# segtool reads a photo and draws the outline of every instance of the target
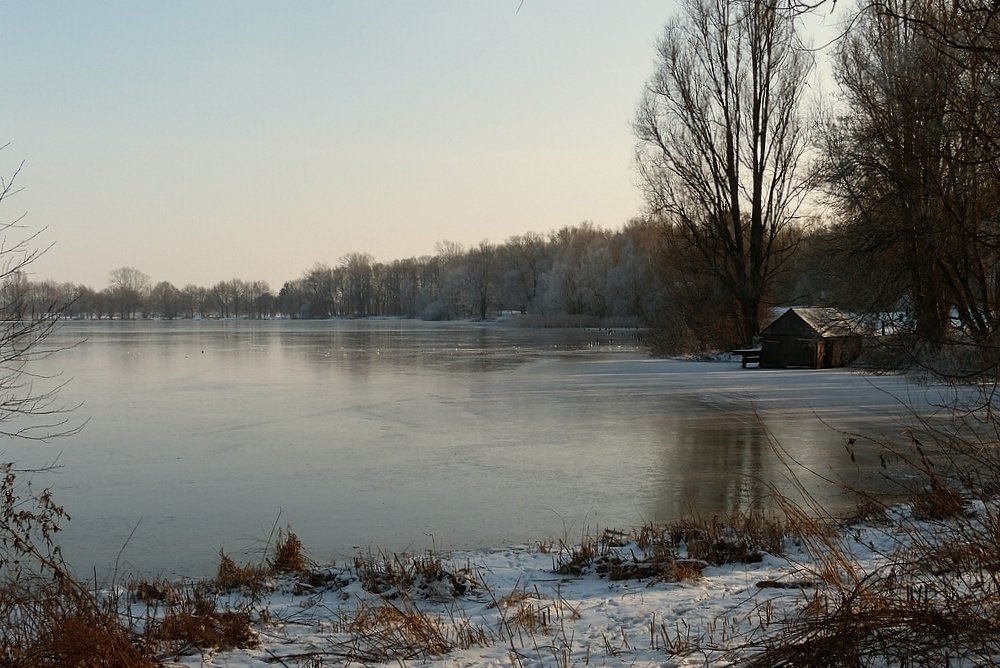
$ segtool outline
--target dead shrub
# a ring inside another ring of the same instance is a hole
[[[162,580],[151,580],[139,579],[128,584],[127,588],[132,600],[150,605],[156,605],[176,602],[180,594],[176,585]]]
[[[65,564],[55,536],[60,530],[60,523],[69,518],[64,509],[55,503],[49,489],[34,493],[30,481],[22,485],[17,478],[20,473],[12,463],[0,465],[0,619],[0,665],[14,667],[99,666],[111,668],[154,665],[151,657],[135,644],[135,637],[117,613],[115,600],[102,600],[83,583],[75,578]]]
[[[966,503],[959,493],[941,481],[936,475],[932,475],[924,492],[916,496],[913,500],[913,512],[916,519],[933,520],[942,520],[962,516],[966,511]]]
[[[1000,654],[1000,501],[997,495],[1000,465],[996,427],[989,411],[985,421],[968,426],[983,416],[975,411],[963,412],[953,407],[945,420],[919,422],[920,438],[912,437],[908,448],[882,444],[894,459],[907,468],[899,486],[910,494],[901,505],[890,505],[865,495],[864,515],[858,518],[869,526],[843,526],[825,514],[820,504],[807,494],[800,503],[778,498],[791,522],[806,528],[799,533],[812,558],[810,582],[817,584],[801,614],[787,619],[761,644],[746,665],[752,668],[776,665],[838,666],[849,665],[994,665]],[[861,563],[856,553],[859,541],[874,554]],[[867,530],[879,538],[865,537]]]
[[[154,666],[151,656],[138,646],[132,633],[125,627],[112,609],[100,605],[96,599],[65,583],[33,581],[29,586],[22,582],[7,581],[0,589],[0,665],[12,668],[52,668],[68,666],[119,668]]]
[[[887,509],[884,502],[874,499],[867,495],[863,495],[856,503],[853,512],[843,517],[841,523],[844,526],[850,526],[868,522],[880,523],[886,521],[887,517]]]

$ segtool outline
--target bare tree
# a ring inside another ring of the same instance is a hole
[[[48,248],[36,246],[42,230],[32,232],[23,227],[24,214],[0,223],[0,284],[6,288],[0,292],[0,435],[41,440],[74,433],[81,427],[69,425],[68,410],[57,403],[58,391],[62,385],[57,378],[40,377],[29,368],[31,363],[58,351],[48,340],[68,304],[61,299],[62,292],[54,295],[50,303],[33,308],[24,308],[24,277],[28,269]],[[21,169],[20,165],[9,179],[0,178],[0,204],[4,204],[18,192],[14,184]],[[7,291],[6,286],[21,286]],[[10,473],[12,465],[7,465],[6,472]],[[0,541],[7,540],[4,534]]]
[[[192,284],[188,284],[181,290],[179,300],[180,310],[183,315],[188,318],[195,318],[196,315],[201,315],[204,309],[204,305],[207,299],[207,291],[205,288]]]
[[[537,233],[530,232],[511,237],[502,248],[506,261],[504,280],[511,306],[515,306],[524,313],[535,307],[539,296],[543,289],[544,276],[550,262],[545,238]]]
[[[310,318],[327,318],[337,315],[337,300],[339,293],[333,270],[326,263],[317,263],[303,275],[302,292],[302,300],[299,306],[300,315]]]
[[[181,293],[173,284],[168,281],[161,281],[154,286],[151,291],[149,297],[149,304],[152,314],[167,319],[174,319],[180,314],[181,300]]]
[[[0,299],[4,306],[4,317],[18,320],[23,319],[28,312],[31,285],[24,271],[12,271],[7,274],[0,285]]]
[[[836,74],[846,104],[826,131],[827,184],[843,214],[840,248],[845,256],[872,269],[875,297],[896,296],[896,303],[908,314],[907,329],[917,345],[911,351],[922,357],[955,340],[972,343],[984,354],[1000,347],[1000,283],[996,269],[1000,261],[1000,149],[1000,122],[997,74],[1000,70],[1000,19],[995,8],[968,2],[882,0],[863,7],[851,33],[839,47]],[[996,360],[995,351],[982,361]]]
[[[436,295],[436,299],[428,305],[424,312],[424,317],[435,320],[457,317],[471,317],[475,309],[469,301],[468,276],[468,251],[459,243],[445,240],[435,243],[436,255],[432,264],[438,274]]]
[[[150,289],[150,277],[134,267],[126,266],[114,270],[110,273],[109,284],[109,290],[115,305],[115,309],[121,319],[134,319],[146,300]]]
[[[495,246],[484,239],[476,246],[470,249],[468,253],[467,274],[471,300],[475,305],[477,315],[479,320],[485,320],[494,295],[497,250]]]
[[[380,295],[378,300],[381,305],[381,312],[390,315],[402,315],[414,317],[422,310],[420,295],[421,289],[420,269],[422,264],[414,258],[403,260],[397,260],[385,265],[381,265],[381,278],[377,281]]]
[[[749,344],[759,332],[760,311],[772,279],[795,247],[795,236],[788,234],[811,183],[803,168],[807,142],[799,110],[813,62],[799,46],[796,30],[797,15],[775,0],[685,0],[682,15],[669,22],[659,46],[659,63],[640,106],[634,126],[639,143],[636,158],[650,209],[680,226],[688,242],[700,254],[739,309],[743,342]]]
[[[340,257],[338,271],[342,275],[343,293],[343,313],[354,316],[366,316],[372,314],[372,304],[374,296],[373,273],[374,257],[369,254],[354,252]]]

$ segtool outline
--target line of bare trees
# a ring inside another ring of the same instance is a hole
[[[7,303],[16,303],[30,311],[43,311],[53,304],[71,303],[65,312],[68,317],[113,319],[218,317],[223,318],[268,318],[278,316],[305,318],[396,316],[430,319],[484,319],[511,312],[550,315],[588,316],[594,321],[609,318],[646,319],[655,311],[660,295],[656,265],[660,240],[655,224],[637,220],[614,232],[585,223],[546,235],[527,232],[498,245],[485,241],[468,249],[452,242],[440,242],[436,255],[380,263],[366,253],[349,253],[334,266],[320,262],[273,293],[267,282],[232,279],[206,288],[190,284],[180,289],[165,281],[156,283],[135,267],[122,267],[110,272],[108,285],[100,291],[81,285],[29,280],[22,272],[11,275],[0,287]]]
[[[451,242],[440,243],[436,255],[378,264],[368,254],[346,254],[336,267],[318,263],[300,278],[286,283],[278,295],[279,310],[284,314],[303,317],[394,315],[435,320],[456,318],[485,319],[502,312],[528,313],[545,316],[557,315],[588,316],[598,319],[617,317],[643,318],[654,310],[659,297],[654,269],[659,241],[653,224],[634,220],[619,231],[606,231],[589,224],[564,228],[546,236],[534,233],[515,236],[500,245],[485,241],[468,249]]]
[[[208,288],[191,284],[178,288],[166,280],[152,284],[149,276],[133,267],[121,267],[110,272],[108,286],[99,291],[83,284],[59,283],[50,280],[30,281],[22,271],[7,276],[0,285],[0,302],[18,305],[19,313],[5,315],[18,318],[35,317],[52,309],[58,309],[64,317],[79,319],[193,318],[198,317],[243,318],[266,318],[276,316],[275,299],[266,281],[247,281],[240,279],[219,282]]]

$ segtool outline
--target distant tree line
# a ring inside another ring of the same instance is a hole
[[[454,242],[441,242],[435,255],[380,263],[365,253],[347,253],[333,266],[320,262],[274,292],[266,281],[233,279],[206,287],[190,284],[180,288],[166,281],[153,283],[149,276],[132,266],[111,270],[107,287],[99,290],[83,285],[28,280],[23,273],[14,273],[0,287],[8,304],[17,304],[22,313],[44,311],[59,303],[69,303],[65,316],[84,319],[191,318],[319,318],[390,316],[430,319],[489,319],[505,313],[587,316],[594,322],[609,318],[630,318],[644,321],[659,308],[660,293],[656,267],[659,240],[658,225],[636,219],[617,231],[606,231],[587,222],[546,235],[531,233],[516,236],[499,245],[484,241],[467,249]]]
[[[932,355],[956,342],[979,350],[987,367],[1000,361],[1000,11],[991,3],[968,0],[871,0],[849,10],[850,30],[834,43],[832,63],[837,89],[835,103],[817,113],[806,113],[803,97],[814,63],[801,38],[802,3],[752,0],[683,0],[677,15],[664,27],[656,67],[636,112],[637,169],[648,205],[647,213],[612,232],[586,223],[545,234],[529,233],[469,247],[442,241],[434,255],[380,263],[365,253],[346,253],[333,265],[319,263],[274,291],[265,282],[235,279],[207,287],[158,283],[131,266],[114,270],[105,289],[31,282],[15,271],[1,287],[16,310],[50,308],[50,304],[72,300],[68,315],[84,318],[309,318],[395,316],[431,319],[485,319],[513,313],[580,322],[624,318],[649,326],[664,349],[694,351],[754,343],[771,308],[778,305],[834,306],[857,313],[891,314],[911,353]]]
[[[58,283],[50,280],[30,281],[22,271],[8,275],[0,286],[0,298],[7,306],[7,317],[28,318],[50,311],[58,311],[65,317],[76,319],[116,319],[127,320],[157,318],[170,319],[205,317],[234,318],[269,318],[278,314],[274,306],[275,300],[266,281],[247,281],[240,279],[222,281],[208,288],[191,284],[178,288],[166,280],[153,284],[148,275],[133,267],[122,267],[111,272],[107,287],[98,291],[84,284]]]
[[[347,253],[333,266],[319,262],[274,292],[267,281],[235,278],[206,287],[189,284],[179,288],[167,281],[153,282],[148,275],[131,266],[111,270],[107,286],[99,290],[82,284],[30,281],[24,272],[12,272],[0,285],[3,302],[19,312],[7,315],[22,317],[43,313],[67,303],[63,316],[78,319],[223,319],[401,317],[434,320],[465,319],[479,320],[518,314],[537,316],[536,322],[598,324],[614,321],[654,327],[681,349],[704,350],[732,338],[739,327],[739,315],[713,273],[687,245],[683,231],[659,218],[635,218],[618,230],[605,230],[587,222],[545,234],[529,232],[496,244],[485,241],[471,247],[441,241],[434,255],[380,263],[367,253]],[[836,230],[817,224],[802,234],[794,261],[787,264],[767,294],[779,303],[850,302],[856,291],[852,276],[840,282],[830,271],[826,247],[837,238]]]

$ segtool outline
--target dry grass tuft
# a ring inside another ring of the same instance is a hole
[[[513,639],[515,635],[519,636],[523,633],[533,636],[547,632],[553,622],[552,615],[552,607],[537,592],[531,593],[519,586],[506,595],[493,601],[489,607],[498,611],[500,618],[500,627],[509,639]]]
[[[865,495],[857,500],[853,512],[846,515],[842,518],[841,524],[844,526],[850,526],[865,523],[884,523],[888,520],[887,513],[887,509],[885,503]]]
[[[500,635],[500,641],[509,643],[512,649],[538,643],[534,639],[541,635],[553,636],[546,641],[547,645],[561,645],[563,649],[572,646],[572,639],[566,633],[566,621],[574,622],[580,619],[580,612],[558,594],[553,598],[545,596],[536,588],[530,592],[522,587],[516,587],[509,594],[493,601],[488,607],[497,611],[498,615],[497,629]]]
[[[688,558],[700,560],[715,566],[732,563],[757,563],[761,561],[764,553],[779,554],[784,553],[784,541],[788,532],[786,524],[775,516],[755,511],[744,513],[737,513],[725,519],[715,516],[707,520],[685,521],[669,526],[673,541],[686,543]]]
[[[559,544],[559,549],[554,558],[554,571],[561,575],[579,576],[592,571],[606,573],[608,568],[608,561],[616,558],[611,545],[603,536],[594,537],[585,535],[578,544],[568,545],[562,540]]]
[[[390,603],[386,603],[377,607],[362,610],[349,627],[354,634],[370,639],[377,638],[383,648],[396,647],[395,651],[386,655],[396,654],[396,658],[414,658],[418,656],[439,655],[449,652],[454,646],[447,636],[440,619],[423,613],[411,606],[399,607]]]
[[[786,525],[777,518],[756,512],[735,515],[724,521],[717,517],[706,520],[688,520],[663,526],[648,525],[629,533],[605,531],[596,537],[585,537],[579,544],[570,546],[563,543],[554,559],[553,571],[562,575],[577,576],[593,574],[615,580],[638,579],[673,582],[700,578],[704,567],[733,563],[755,563],[761,560],[764,552],[783,554]]]
[[[298,536],[289,529],[286,534],[279,532],[278,539],[274,551],[274,556],[270,563],[270,568],[273,573],[299,573],[304,572],[315,565],[312,561],[306,558],[302,544]]]
[[[433,555],[413,556],[380,553],[366,557],[357,556],[354,560],[354,569],[365,590],[392,599],[402,596],[411,596],[444,600],[456,598],[477,587],[478,583],[469,568],[449,570],[438,556]]]
[[[398,605],[383,599],[381,603],[364,602],[338,625],[335,635],[345,635],[345,639],[331,639],[331,647],[323,652],[323,656],[336,658],[351,664],[397,663],[443,655],[455,650],[490,644],[491,640],[486,631],[463,618],[446,618],[422,612],[410,601]]]
[[[178,593],[177,588],[175,585],[163,580],[151,580],[139,579],[128,584],[127,589],[133,601],[144,603],[148,605],[156,605],[176,602]]]
[[[238,564],[220,549],[220,562],[214,582],[216,589],[220,592],[238,591],[250,595],[257,595],[265,590],[267,579],[271,574],[270,569],[262,566],[250,564]]]
[[[966,502],[959,493],[943,482],[935,475],[931,475],[929,480],[926,491],[913,499],[913,512],[916,519],[929,520],[943,520],[963,516],[967,511]]]
[[[27,531],[36,525],[36,516],[9,512],[8,539],[26,563],[37,563],[34,573],[26,568],[12,569],[5,584],[0,585],[0,666],[15,668],[70,666],[116,668],[155,666],[154,655],[180,654],[199,649],[251,648],[260,645],[254,623],[267,614],[257,609],[260,595],[269,587],[269,578],[278,573],[305,571],[307,562],[300,540],[291,532],[279,536],[273,559],[266,566],[239,565],[222,552],[216,578],[202,583],[180,584],[157,580],[137,580],[124,587],[125,600],[119,600],[117,593],[103,598],[73,578],[58,557],[58,550],[44,551],[30,541]],[[54,527],[50,517],[62,517],[61,509],[55,508],[45,495],[40,517]],[[244,603],[232,610],[218,595],[239,590]],[[145,613],[135,613],[133,603],[146,604]],[[8,507],[16,501],[15,494],[7,493]],[[22,528],[17,523],[23,517],[23,534],[14,534]],[[12,490],[13,478],[8,475],[7,487]]]
[[[864,665],[993,665],[1000,651],[1000,620],[1000,591],[992,584],[985,587],[982,579],[931,572],[918,564],[914,554],[905,554],[897,561],[873,573],[856,573],[856,586],[822,588],[813,594],[800,617],[788,622],[777,635],[769,640],[764,652],[749,662],[749,666],[795,665],[826,666]]]
[[[216,575],[212,580],[188,585],[160,582],[138,581],[128,587],[133,599],[147,604],[149,609],[143,623],[145,644],[160,653],[177,654],[193,649],[215,649],[252,648],[259,645],[254,619],[266,616],[266,611],[257,610],[259,599],[271,586],[270,579],[277,574],[294,573],[306,574],[308,562],[300,540],[292,531],[279,535],[272,558],[265,565],[239,564],[222,551]],[[242,606],[233,610],[219,599],[219,595],[238,591],[243,598]]]
[[[166,651],[172,654],[178,654],[192,648],[223,650],[237,648],[251,648],[259,645],[259,640],[253,628],[253,618],[250,607],[237,610],[221,608],[214,594],[209,586],[194,586],[184,590],[182,597],[175,603],[167,605],[160,614],[147,621],[144,637],[147,644],[161,652]]]

